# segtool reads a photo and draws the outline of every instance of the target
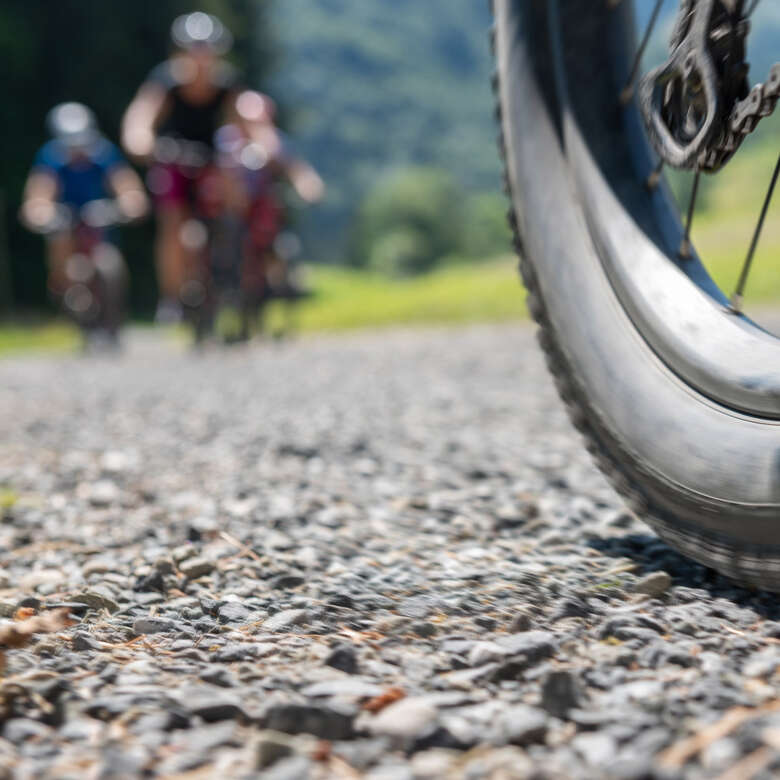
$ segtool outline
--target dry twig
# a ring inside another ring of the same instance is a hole
[[[379,712],[391,704],[405,697],[405,692],[399,688],[391,688],[383,693],[369,700],[363,704],[363,709],[369,712],[375,713]]]
[[[754,777],[760,772],[769,766],[777,754],[769,747],[764,746],[757,749],[737,762],[725,772],[718,776],[717,780],[746,780]]]
[[[762,716],[780,710],[780,700],[774,700],[759,707],[753,708],[738,707],[728,711],[720,720],[706,727],[696,734],[671,746],[661,753],[659,757],[659,762],[662,767],[673,769],[679,769],[707,746],[730,734],[745,722]]]

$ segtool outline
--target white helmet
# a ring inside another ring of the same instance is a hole
[[[219,54],[226,54],[233,45],[233,36],[216,16],[199,11],[177,17],[173,23],[171,30],[171,36],[174,43],[178,48],[187,49],[203,46],[210,48]]]
[[[71,147],[84,147],[88,146],[98,139],[100,135],[94,113],[83,104],[75,102],[67,102],[59,104],[49,111],[46,122],[48,129],[53,137]]]

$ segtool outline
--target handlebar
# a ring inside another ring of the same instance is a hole
[[[50,204],[53,212],[50,218],[40,223],[32,221],[23,214],[22,221],[29,230],[44,235],[49,235],[71,229],[80,224],[84,225],[95,230],[102,230],[134,221],[122,212],[115,200],[111,199],[97,199],[89,202],[78,208],[62,203]]]
[[[163,164],[169,165],[173,164],[188,168],[200,169],[205,167],[213,160],[214,152],[209,146],[200,142],[183,139],[170,136],[161,136],[156,139],[153,154],[154,161]]]

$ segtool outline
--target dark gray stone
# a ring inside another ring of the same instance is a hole
[[[218,621],[223,624],[232,623],[240,623],[246,621],[252,613],[249,609],[242,604],[235,602],[228,602],[219,607],[218,612]]]
[[[265,726],[269,729],[289,734],[311,734],[322,739],[333,740],[350,739],[354,734],[352,713],[341,711],[329,706],[290,703],[273,705],[265,714]]]
[[[325,660],[325,664],[348,674],[353,675],[358,673],[358,666],[357,655],[354,649],[348,645],[337,645],[331,652]]]
[[[135,635],[166,633],[174,632],[177,628],[176,624],[173,620],[157,617],[145,617],[134,620],[133,629]]]
[[[557,670],[549,672],[542,685],[542,707],[550,714],[560,718],[566,718],[570,710],[581,707],[584,702],[584,696],[581,686],[573,673],[567,670]]]

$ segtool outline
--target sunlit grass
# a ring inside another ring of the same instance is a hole
[[[18,502],[18,495],[13,490],[6,488],[0,486],[0,514],[5,511],[12,508]]]
[[[321,267],[312,269],[309,282],[317,294],[301,304],[297,317],[297,326],[301,332],[331,331],[404,325],[508,321],[525,317],[524,297],[513,256],[505,256],[492,261],[446,267],[423,276],[404,280],[392,279],[369,273],[341,268]],[[269,317],[271,328],[281,315],[281,306],[275,306]]]
[[[424,276],[401,280],[355,270],[333,267],[315,267],[310,270],[309,283],[316,294],[300,304],[295,314],[296,329],[302,332],[334,331],[407,325],[506,321],[525,317],[524,295],[517,272],[515,258],[508,255],[494,260],[447,267]],[[65,323],[28,326],[0,325],[0,355],[28,352],[74,351],[79,345],[79,333]],[[283,323],[283,306],[275,303],[268,314],[266,325],[272,331]],[[165,330],[165,338],[181,341],[189,338],[185,328]]]
[[[5,355],[23,352],[37,352],[41,353],[71,351],[76,349],[80,342],[78,331],[68,323],[54,322],[28,325],[14,324],[0,324],[0,355]]]

